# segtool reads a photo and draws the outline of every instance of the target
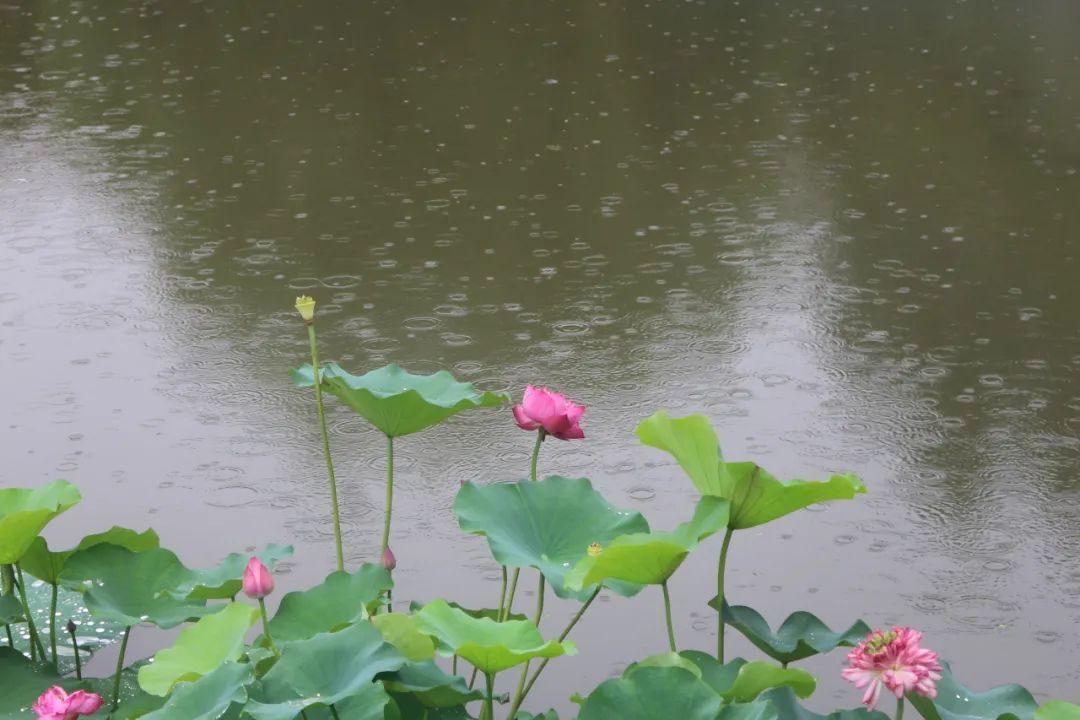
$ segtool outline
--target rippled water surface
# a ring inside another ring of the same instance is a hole
[[[322,354],[356,371],[394,360],[417,372],[444,367],[484,388],[517,392],[530,380],[561,388],[588,405],[585,442],[545,444],[541,471],[590,477],[615,503],[643,511],[660,528],[687,517],[693,491],[667,457],[637,444],[632,427],[655,409],[710,414],[732,459],[753,458],[783,477],[854,469],[871,489],[868,496],[737,535],[730,567],[731,597],[761,609],[773,622],[802,607],[838,624],[860,615],[874,623],[912,622],[975,688],[1015,679],[1043,696],[1075,697],[1080,686],[1080,454],[1080,106],[1079,5],[1068,0],[588,2],[270,3],[7,0],[0,8],[0,377],[5,416],[0,483],[27,485],[63,475],[83,487],[87,501],[52,529],[59,542],[114,523],[155,527],[190,565],[273,540],[297,545],[284,586],[316,581],[333,563],[312,396],[291,387],[286,370],[306,358],[306,336],[290,305],[301,291],[319,298]],[[502,412],[477,412],[398,443],[397,598],[449,595],[473,605],[495,602],[499,572],[481,542],[461,536],[450,509],[460,480],[495,481],[524,477],[531,440]],[[658,591],[597,604],[575,634],[582,653],[553,664],[529,705],[555,704],[665,645]],[[353,415],[334,404],[331,437],[341,471],[349,563],[373,559],[381,525],[383,442]],[[714,539],[673,579],[680,644],[707,649],[713,645]],[[838,680],[839,653],[809,664],[823,680],[813,706],[856,705],[858,694]],[[575,608],[551,601],[546,628],[556,633]],[[146,629],[132,643],[145,656],[162,640]]]

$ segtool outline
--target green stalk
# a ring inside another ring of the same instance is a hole
[[[523,666],[515,694],[511,711],[508,717],[512,720],[517,710],[520,706],[523,693],[531,661],[527,660]],[[545,577],[541,572],[539,575],[537,598],[538,597],[536,613],[534,619],[534,624],[538,629],[544,606],[545,582]]]
[[[487,690],[484,702],[484,718],[487,720],[494,720],[493,702],[494,676],[489,673],[485,673],[486,690]]]
[[[386,496],[384,520],[384,525],[380,554],[380,558],[388,547],[390,534],[392,513],[394,473],[393,460],[393,437],[387,434],[387,467]]]
[[[0,566],[0,597],[14,594],[14,573],[11,565],[5,564]],[[11,630],[10,625],[5,623],[4,625],[9,647],[14,648],[14,642]]]
[[[718,624],[717,659],[720,664],[724,664],[725,646],[725,623],[723,615],[723,608],[725,601],[725,584],[726,562],[730,543],[734,529],[729,527],[726,532],[719,555],[717,576]]]
[[[46,653],[32,617],[31,608],[29,604],[25,589],[25,582],[21,567],[17,563],[14,568],[17,575],[17,585],[28,626],[31,655],[31,661],[37,661],[39,651],[42,662],[46,660]]]
[[[276,656],[280,656],[280,651],[277,647],[272,637],[269,627],[269,622],[264,600],[263,598],[258,598],[258,602],[263,628],[264,635],[269,643],[272,650]]]
[[[334,720],[340,720],[339,714],[338,713],[334,705],[330,704],[329,706],[332,716]]]
[[[499,621],[502,622],[509,618],[512,608],[512,607],[520,574],[520,568],[515,568],[512,578],[507,601],[504,611],[500,616]]]
[[[458,675],[458,656],[455,652],[452,659],[452,675]]]
[[[73,622],[69,622],[68,628],[70,632],[74,653],[76,669],[76,676],[77,680],[82,680],[81,658],[76,636],[76,628]]]
[[[315,330],[313,321],[307,321],[308,335],[312,361],[314,386],[318,416],[321,431],[322,447],[328,474],[331,498],[333,525],[336,547],[337,566],[339,571],[344,571],[344,561],[337,488],[333,463],[330,451],[328,431],[326,422],[324,405],[322,397],[320,371]]]
[[[131,626],[127,626],[125,630],[119,653],[117,662],[113,688],[113,695],[111,709],[113,712],[117,709],[119,702],[119,697],[121,678],[128,640],[130,635]]]
[[[14,642],[9,623],[4,625],[8,644],[8,646],[14,648]]]
[[[499,606],[499,610],[497,618],[501,619],[506,599],[508,575],[506,566],[501,566],[501,572],[502,576]]]
[[[56,632],[56,612],[58,597],[58,588],[54,583],[51,587],[50,614],[49,620],[50,636],[50,643],[53,667],[58,669],[57,645]]]
[[[676,654],[677,650],[672,620],[670,596],[666,580],[662,585],[663,595],[665,607],[665,614],[667,631],[669,642],[671,652]]]
[[[542,427],[537,432],[537,437],[531,457],[530,470],[530,479],[535,482],[537,479],[537,468],[538,458],[542,442],[544,441],[547,433]]]
[[[550,658],[545,658],[530,679],[512,707],[508,717],[512,719],[515,715],[536,682],[538,678],[550,661]],[[565,640],[586,611],[598,596],[602,587],[598,586],[594,592],[573,617],[567,626],[558,638],[558,642]]]
[[[904,697],[897,698],[897,707],[895,716],[895,720],[902,720],[904,711]]]

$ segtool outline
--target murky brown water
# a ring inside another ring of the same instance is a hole
[[[528,381],[552,384],[588,404],[586,442],[545,446],[541,470],[590,477],[611,498],[668,527],[689,513],[691,489],[664,455],[638,446],[631,428],[656,408],[712,415],[731,458],[755,458],[780,475],[859,471],[871,495],[738,535],[731,564],[732,599],[759,607],[773,622],[801,607],[835,622],[915,623],[974,687],[1019,680],[1040,694],[1075,698],[1080,681],[1080,479],[1080,262],[1080,6],[1068,0],[802,2],[389,3],[9,2],[0,6],[0,383],[4,407],[2,484],[32,484],[63,475],[81,485],[88,499],[53,529],[60,541],[115,523],[153,527],[192,565],[275,539],[298,546],[288,583],[313,582],[333,564],[311,395],[291,388],[285,370],[306,358],[305,334],[290,305],[300,291],[320,299],[322,354],[356,371],[395,360],[416,371],[446,367],[486,388],[516,391]],[[497,570],[482,544],[461,537],[450,509],[459,480],[500,481],[525,476],[531,441],[504,413],[477,413],[399,443],[398,598],[450,595],[477,606],[495,600]],[[664,649],[659,592],[598,605],[576,634],[581,655],[557,662],[534,699],[558,706],[633,659]],[[382,502],[382,441],[337,406],[332,418],[352,564],[375,557]],[[714,543],[675,576],[680,644],[711,648]],[[823,680],[813,706],[856,705],[859,695],[838,680],[839,654],[809,665]],[[547,627],[555,633],[574,608],[553,601]],[[149,629],[132,640],[145,655],[160,641]]]

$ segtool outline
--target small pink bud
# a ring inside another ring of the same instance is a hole
[[[579,425],[586,408],[573,402],[561,394],[547,389],[528,385],[524,392],[522,402],[512,408],[514,419],[519,428],[529,431],[539,431],[542,439],[550,435],[562,440],[584,439],[584,432]]]
[[[389,571],[393,571],[396,567],[396,558],[389,546],[383,549],[381,560],[383,567]]]
[[[273,576],[267,567],[256,557],[251,557],[243,574],[242,584],[243,592],[252,599],[261,599],[272,593],[274,588]]]

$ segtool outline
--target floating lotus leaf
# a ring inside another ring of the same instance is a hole
[[[214,670],[192,682],[177,685],[163,706],[150,714],[142,716],[143,720],[216,720],[227,714],[238,714],[239,706],[247,701],[247,686],[253,681],[253,668],[247,663],[226,662]]]
[[[577,648],[571,643],[545,642],[534,624],[530,621],[506,621],[501,623],[485,618],[475,618],[441,600],[436,600],[423,608],[417,615],[419,629],[434,636],[454,652],[484,673],[496,673],[538,657],[550,658],[565,654],[574,654]]]
[[[766,620],[752,608],[745,606],[732,606],[724,602],[723,607],[723,618],[725,622],[738,630],[763,652],[778,662],[785,664],[830,651],[839,646],[855,646],[872,630],[860,619],[844,632],[834,632],[821,620],[809,612],[797,611],[786,618],[776,632],[772,632]],[[709,604],[715,609],[719,598],[715,598]]]
[[[458,494],[454,507],[461,530],[486,536],[493,555],[500,564],[515,567],[534,567],[542,573],[557,596],[586,600],[595,588],[588,587],[575,591],[566,588],[564,582],[568,569],[587,556],[589,544],[596,542],[606,546],[620,535],[649,532],[648,522],[637,511],[619,510],[606,501],[592,486],[589,480],[552,476],[538,482],[526,481],[506,484],[478,485],[465,482]],[[612,580],[610,588],[628,597],[640,590],[639,586]]]
[[[395,647],[411,662],[419,662],[433,659],[435,652],[435,644],[431,637],[418,629],[416,617],[412,615],[401,613],[385,613],[373,615],[370,619],[386,641]]]
[[[193,599],[226,599],[234,597],[241,590],[243,573],[252,555],[244,553],[232,553],[215,567],[203,570],[190,570],[190,581],[180,591]],[[292,555],[294,547],[271,544],[255,555],[263,564],[272,569],[283,559]]]
[[[44,536],[35,538],[21,560],[20,565],[25,572],[52,585],[56,585],[67,561],[75,552],[105,543],[124,547],[137,553],[159,547],[159,538],[155,531],[149,529],[141,533],[127,528],[114,526],[108,530],[85,536],[76,547],[63,551],[50,551]]]
[[[244,651],[244,637],[259,616],[258,608],[239,603],[231,603],[221,611],[203,618],[193,625],[183,630],[173,645],[155,654],[153,663],[143,666],[138,673],[139,685],[148,693],[160,696],[166,696],[176,683],[193,681],[217,668],[226,661],[236,661]]]
[[[506,403],[509,399],[505,393],[478,392],[471,383],[458,382],[448,371],[440,371],[430,375],[414,375],[393,364],[372,371],[360,376],[351,375],[334,363],[324,364],[320,374],[323,389],[339,398],[360,415],[388,436],[397,437],[414,433],[439,423],[451,416],[468,409],[483,407],[495,407]],[[311,387],[315,384],[312,366],[307,364],[291,372],[295,384],[301,387]]]
[[[335,572],[327,576],[323,583],[304,591],[294,591],[285,595],[275,615],[270,621],[270,633],[277,642],[284,642],[309,638],[319,633],[335,631],[368,616],[375,606],[379,597],[394,585],[387,570],[378,565],[364,564],[355,573]]]
[[[616,580],[641,585],[662,584],[675,572],[692,549],[703,539],[725,527],[728,521],[728,500],[704,495],[697,505],[693,518],[670,532],[633,533],[617,537],[597,555],[586,555],[566,574],[565,581],[567,588],[575,591],[600,583]]]
[[[937,683],[937,697],[933,700],[910,692],[906,697],[926,720],[1033,720],[1038,705],[1030,692],[1021,686],[1014,684],[997,686],[983,693],[979,693],[969,690],[956,679],[947,663],[942,663],[942,677]]]
[[[607,680],[596,687],[584,702],[578,720],[670,720],[675,717],[681,720],[716,720],[723,706],[723,701],[710,687],[685,669],[674,667],[645,667],[622,678]]]
[[[410,663],[383,679],[386,689],[394,694],[411,694],[424,708],[438,708],[459,706],[471,701],[481,699],[484,695],[478,690],[470,690],[464,678],[456,675],[447,675],[433,660],[419,663]]]
[[[758,699],[770,702],[775,708],[779,716],[777,720],[889,720],[889,716],[879,711],[870,711],[862,707],[849,710],[839,710],[826,715],[821,715],[806,709],[799,703],[795,693],[791,688],[784,687],[768,690],[760,695]]]
[[[54,518],[82,500],[77,487],[64,480],[57,480],[42,487],[34,489],[14,488],[0,489],[0,565],[17,563],[42,529]]]
[[[1035,720],[1080,720],[1080,705],[1065,701],[1057,700],[1053,700],[1045,703],[1037,709],[1034,716]]]
[[[80,588],[85,604],[93,615],[130,626],[143,622],[150,622],[164,629],[219,611],[222,605],[206,607],[205,601],[176,597],[177,590],[190,580],[190,572],[173,553],[163,548],[156,548],[143,552],[135,552],[112,544],[100,544],[74,554],[68,559],[59,579],[66,586]]]
[[[699,667],[702,674],[702,680],[714,690],[720,697],[729,702],[744,703],[752,701],[765,691],[776,687],[790,687],[801,699],[810,696],[816,687],[816,679],[804,670],[792,668],[783,668],[764,661],[747,661],[739,657],[722,665],[712,656],[698,651],[682,651],[681,655]]]
[[[723,462],[717,437],[708,419],[701,414],[674,419],[661,411],[639,424],[636,433],[644,444],[667,452],[675,458],[701,494],[727,498],[732,504],[729,528],[740,529],[754,527],[813,504],[831,500],[848,499],[867,491],[860,480],[853,474],[834,475],[827,481],[818,482],[799,480],[781,481],[752,462]]]
[[[0,596],[0,624],[12,624],[24,622],[25,618],[21,602],[16,595],[12,595]]]
[[[280,644],[282,656],[264,677],[253,686],[244,711],[258,720],[291,720],[307,707],[318,704],[332,704],[366,692],[372,694],[371,684],[377,674],[399,670],[407,661],[397,650],[387,643],[371,623],[360,622],[333,633],[322,633],[308,639]],[[356,713],[344,717],[358,717]]]

